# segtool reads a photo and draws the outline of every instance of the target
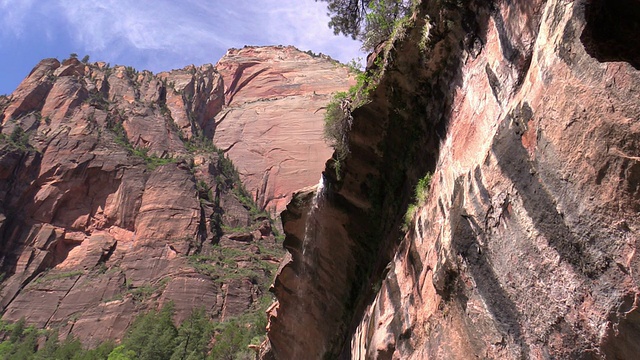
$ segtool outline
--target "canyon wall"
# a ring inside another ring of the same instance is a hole
[[[267,214],[251,200],[257,192],[264,195],[246,171],[239,175],[230,160],[240,169],[251,169],[256,162],[300,176],[294,180],[279,177],[277,170],[269,177],[270,194],[285,192],[316,183],[321,164],[307,163],[304,158],[290,159],[284,167],[285,158],[265,153],[287,153],[304,142],[306,151],[317,155],[327,151],[322,136],[322,110],[306,97],[326,98],[330,91],[345,90],[350,80],[347,68],[325,57],[315,57],[290,47],[264,47],[229,51],[236,55],[259,53],[260,57],[225,60],[217,65],[192,66],[155,75],[128,67],[83,63],[76,59],[41,61],[10,97],[0,97],[0,270],[3,274],[0,296],[2,319],[11,322],[21,319],[40,328],[58,328],[62,337],[72,334],[89,347],[108,339],[119,339],[138,313],[172,302],[178,324],[196,308],[203,307],[212,319],[223,321],[248,312],[258,313],[283,251]],[[263,117],[247,104],[255,101],[289,102]],[[244,141],[243,149],[253,155],[235,154],[223,141]],[[242,71],[229,70],[234,66],[262,68],[258,75],[242,78]],[[281,116],[299,131],[262,131],[267,128],[284,127]],[[262,93],[267,85],[280,91],[276,100]],[[286,80],[274,58],[286,64]],[[219,136],[225,148],[215,147],[213,139]],[[251,113],[250,121],[234,111]],[[240,80],[243,89],[229,90]],[[299,78],[305,76],[307,85],[299,86]],[[241,178],[254,187],[244,188]],[[312,114],[298,119],[293,114]],[[326,75],[329,68],[335,76]]]
[[[349,68],[322,55],[304,53],[292,47],[246,47],[242,49],[230,49],[216,66],[224,81],[225,106],[215,119],[214,141],[236,164],[244,184],[252,193],[259,207],[277,216],[284,209],[294,191],[316,183],[327,159],[331,156],[331,150],[323,138],[323,119],[326,106],[334,93],[346,90],[356,82]]]
[[[368,102],[352,110],[347,157],[329,160],[320,192],[309,189],[297,194],[282,215],[288,253],[272,288],[278,300],[271,310],[268,338],[262,357],[275,359],[310,358],[395,359],[519,359],[530,358],[633,359],[638,353],[638,245],[640,225],[640,45],[637,35],[640,5],[633,1],[503,1],[422,1],[403,32],[371,55],[369,74],[384,71]],[[430,184],[420,202],[414,194],[418,180],[430,178]],[[418,205],[405,217],[409,203]]]

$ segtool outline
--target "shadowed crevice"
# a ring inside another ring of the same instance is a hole
[[[585,5],[585,15],[586,25],[580,37],[587,53],[601,62],[623,61],[629,63],[636,69],[640,69],[640,0],[592,0]]]
[[[640,337],[640,310],[637,305],[637,299],[634,294],[629,294],[624,297],[619,305],[617,310],[610,315],[610,321],[602,348],[603,353],[605,354],[607,359],[631,359],[637,357],[640,352],[640,344],[638,340]]]

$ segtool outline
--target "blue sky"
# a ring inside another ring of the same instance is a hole
[[[51,57],[63,59],[76,52],[80,58],[90,54],[90,61],[103,61],[157,72],[183,67],[190,64],[216,63],[229,47],[241,48],[245,45],[293,45],[301,49],[326,54],[343,62],[366,55],[360,51],[360,44],[343,36],[335,36],[327,26],[326,3],[307,0],[103,0],[0,0],[0,94],[10,94],[41,59]]]

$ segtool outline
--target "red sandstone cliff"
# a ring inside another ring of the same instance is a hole
[[[405,33],[377,55],[386,69],[369,103],[352,110],[353,124],[348,135],[349,155],[341,162],[339,179],[330,163],[325,172],[325,189],[319,196],[308,190],[297,195],[282,216],[286,235],[285,246],[291,254],[276,278],[274,291],[279,301],[271,313],[267,358],[286,359],[299,358],[408,359],[635,359],[640,352],[638,255],[640,218],[640,45],[633,29],[638,29],[640,6],[637,1],[505,1],[422,2]],[[399,230],[419,177],[433,173],[426,198],[409,218],[407,234]]]
[[[248,79],[233,71],[229,54],[216,70],[213,65],[193,66],[156,75],[124,66],[111,67],[104,63],[86,64],[72,58],[61,63],[53,58],[41,61],[10,97],[0,99],[0,268],[4,275],[0,295],[4,321],[15,321],[21,318],[39,327],[60,328],[60,334],[73,334],[89,346],[109,338],[119,338],[138,312],[173,301],[178,322],[203,305],[212,318],[222,320],[250,311],[258,311],[258,299],[264,296],[281,254],[268,218],[253,206],[227,159],[232,157],[248,184],[280,194],[317,182],[320,162],[308,162],[296,152],[301,140],[307,152],[326,155],[326,146],[322,140],[322,110],[318,111],[330,91],[347,88],[348,76],[345,68],[327,59],[313,57],[292,48],[268,47],[231,50],[230,54],[261,54],[246,61],[238,57],[232,62],[240,67],[266,69]],[[250,103],[255,100],[282,104],[263,118],[253,112],[248,121],[236,111],[256,112]],[[224,141],[243,141],[237,148],[257,155],[245,157],[245,153],[216,151],[211,142],[215,134],[225,148],[231,148]],[[248,172],[259,163],[261,167],[254,172],[262,179],[263,167],[275,168],[265,183],[258,183]],[[326,84],[337,79],[331,71],[342,77],[337,84]],[[247,129],[244,133],[234,133],[237,126]],[[231,101],[231,87],[236,100]]]
[[[232,49],[217,63],[217,69],[224,80],[225,107],[215,118],[215,130],[214,141],[220,148],[224,149],[237,166],[243,182],[252,192],[260,208],[269,210],[273,214],[279,214],[285,207],[294,191],[318,182],[320,172],[332,152],[323,139],[323,123],[324,109],[334,93],[347,90],[355,81],[348,68],[323,56],[313,56],[291,47],[266,48],[258,47],[246,47],[238,50]]]

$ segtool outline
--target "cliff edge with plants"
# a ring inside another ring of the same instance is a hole
[[[298,193],[282,215],[288,253],[272,288],[278,301],[270,310],[269,339],[263,346],[262,358],[443,359],[489,358],[496,359],[550,358],[631,359],[640,351],[638,344],[640,165],[639,43],[633,32],[638,26],[640,7],[635,1],[470,1],[419,1],[411,15],[401,20],[388,41],[379,45],[370,59],[362,86],[334,103],[333,138],[337,150],[325,169],[321,187]]]

